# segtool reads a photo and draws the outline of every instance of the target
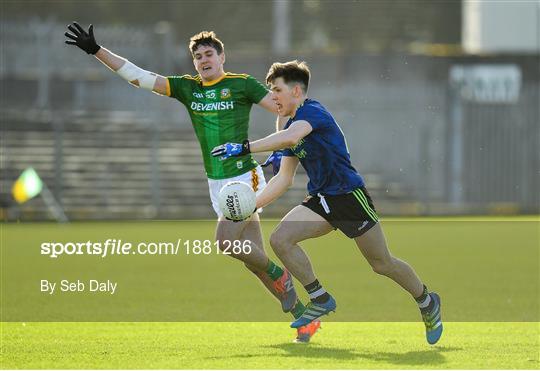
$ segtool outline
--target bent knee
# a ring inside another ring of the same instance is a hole
[[[283,233],[279,233],[279,231],[275,231],[271,234],[270,239],[270,244],[272,248],[276,253],[285,251],[290,247],[291,243],[290,239],[285,235]]]
[[[223,229],[218,229],[218,231],[216,231],[215,238],[216,243],[218,243],[220,249],[222,249],[230,245],[231,245],[232,241],[240,239],[240,236],[225,228],[221,228]]]
[[[215,238],[215,242],[220,251],[225,252],[231,252],[232,243],[233,239],[229,234],[225,233],[221,233],[217,232]]]
[[[393,273],[396,267],[395,264],[393,257],[389,259],[385,260],[378,260],[371,262],[370,263],[371,266],[374,272],[381,275],[387,276]]]
[[[229,240],[228,239],[225,233],[216,233],[215,237],[215,241],[220,250],[223,250],[223,246],[225,245],[225,241]]]

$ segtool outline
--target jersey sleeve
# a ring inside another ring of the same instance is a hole
[[[170,97],[178,100],[182,103],[185,103],[186,99],[186,90],[190,90],[192,77],[188,75],[184,75],[180,76],[168,76],[167,78],[169,83],[170,91]]]
[[[282,155],[288,157],[294,157],[296,156],[290,148],[287,148],[283,150]]]
[[[312,127],[313,131],[321,130],[326,127],[325,123],[327,122],[325,115],[321,111],[316,108],[307,106],[303,109],[301,113],[295,117],[295,121],[303,120],[308,122]]]
[[[248,98],[251,102],[256,104],[260,102],[269,92],[267,88],[261,83],[256,79],[248,75],[246,82],[246,94]]]

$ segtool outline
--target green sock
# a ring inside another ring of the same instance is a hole
[[[297,319],[302,315],[305,310],[305,306],[298,300],[297,302],[291,311],[291,312],[295,319]]]
[[[268,265],[266,269],[266,272],[273,281],[275,281],[281,277],[283,273],[284,272],[282,268],[278,266],[269,259]]]

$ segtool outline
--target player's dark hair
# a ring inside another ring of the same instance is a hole
[[[212,31],[203,31],[195,35],[190,38],[189,48],[193,56],[198,47],[202,45],[209,46],[213,48],[217,51],[218,55],[222,54],[224,50],[224,45],[222,41],[217,38],[216,34]]]
[[[310,71],[307,63],[303,61],[295,60],[283,63],[279,62],[273,63],[268,72],[266,78],[266,83],[269,84],[275,81],[276,79],[281,77],[286,84],[295,83],[299,83],[301,86],[304,93],[307,93],[310,77]]]

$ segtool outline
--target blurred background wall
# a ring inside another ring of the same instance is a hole
[[[10,220],[40,220],[52,217],[41,197],[18,206],[11,198],[11,185],[24,169],[33,166],[70,219],[188,219],[213,217],[200,152],[186,110],[179,102],[131,87],[94,59],[76,48],[64,44],[66,25],[76,19],[84,26],[94,23],[96,39],[100,44],[144,68],[165,75],[195,74],[187,46],[189,37],[203,29],[214,30],[226,45],[226,71],[248,73],[262,81],[271,62],[298,59],[309,62],[313,74],[309,95],[331,110],[346,135],[354,167],[364,176],[381,215],[538,214],[540,210],[540,21],[539,1],[327,1],[318,0],[202,1],[39,1],[2,1],[0,42],[1,186],[2,218]],[[300,170],[293,189],[266,210],[265,216],[279,217],[304,198],[306,177]],[[254,106],[249,137],[256,138],[273,132],[275,117]]]

